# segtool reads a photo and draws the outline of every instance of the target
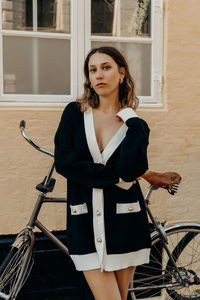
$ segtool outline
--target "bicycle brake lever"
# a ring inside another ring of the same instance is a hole
[[[172,185],[161,187],[167,190],[169,194],[174,195],[177,193],[179,185],[177,184],[172,184]]]

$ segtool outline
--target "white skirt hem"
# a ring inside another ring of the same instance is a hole
[[[103,262],[101,265],[99,261],[98,255],[97,253],[93,253],[81,255],[70,255],[70,256],[74,263],[77,271],[84,271],[96,269],[100,269],[106,271],[114,271],[127,268],[132,266],[136,266],[144,264],[149,262],[150,250],[150,248],[145,248],[147,249],[143,249],[136,251],[132,252],[123,254],[105,254],[103,258]]]

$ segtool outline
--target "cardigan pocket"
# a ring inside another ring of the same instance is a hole
[[[84,204],[74,205],[70,205],[71,213],[71,215],[79,215],[88,213],[88,209],[86,203],[82,203]]]
[[[131,213],[135,213],[141,211],[140,204],[138,200],[137,202],[127,203],[117,203],[116,206],[116,214],[122,214]]]

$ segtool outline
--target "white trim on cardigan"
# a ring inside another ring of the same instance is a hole
[[[89,149],[95,163],[101,163],[105,165],[107,161],[125,137],[127,129],[125,122],[114,135],[109,142],[102,153],[100,151],[97,140],[95,132],[94,122],[92,108],[89,108],[84,114],[84,121],[86,136],[87,141]],[[99,189],[93,188],[92,192],[93,212],[93,222],[95,245],[98,256],[99,264],[102,271],[104,268],[105,239],[104,208],[104,204],[103,189]]]
[[[123,181],[120,177],[119,182],[120,183],[114,184],[120,188],[127,190],[134,184],[136,183],[136,181],[132,182],[127,182]]]
[[[97,252],[83,255],[70,255],[75,265],[77,270],[88,270],[101,268],[101,271],[111,271],[126,268],[130,266],[134,266],[149,262],[150,249],[141,249],[141,250],[128,253],[120,254],[107,254],[106,248],[105,237],[104,209],[104,204],[103,189],[99,189],[93,188],[92,193],[93,215],[93,220],[94,234],[95,244]],[[113,153],[125,137],[128,128],[125,123],[121,127],[112,138],[102,153],[100,152],[97,141],[95,132],[93,116],[92,110],[90,107],[84,114],[84,122],[87,142],[91,154],[95,163],[101,163],[106,164],[109,158]],[[134,183],[128,183],[129,187]],[[123,180],[119,182],[123,185]]]
[[[122,214],[133,213],[141,211],[140,204],[138,200],[137,202],[127,203],[117,203],[116,206],[116,214]]]
[[[92,108],[88,108],[88,109],[84,114],[84,121],[86,134],[88,132],[86,135],[87,142],[88,146],[93,158],[94,162],[99,163],[101,163],[105,165],[107,161],[122,141],[124,138],[126,134],[128,128],[125,123],[124,123],[114,135],[106,146],[102,153],[101,153],[97,142],[94,125],[94,121],[93,117]],[[131,187],[133,183],[131,182],[126,182],[119,178],[119,183],[115,184],[120,188],[128,190]]]
[[[138,117],[138,116],[135,111],[131,108],[126,108],[121,110],[117,113],[117,117],[118,116],[125,122],[130,118]]]
[[[130,267],[131,266],[135,266],[147,263],[149,263],[150,250],[149,248],[145,248],[140,250],[128,253],[122,254],[107,254],[105,251],[104,258],[104,262],[103,269],[106,271],[113,271]],[[98,255],[97,253],[89,253],[91,254],[79,255],[71,255],[71,257],[78,271],[97,269],[101,268],[101,266],[99,262]]]
[[[75,205],[70,205],[71,215],[79,215],[88,213],[88,211],[87,204],[85,203],[81,204]]]
[[[109,142],[106,146],[102,153],[100,151],[97,140],[95,132],[93,115],[92,108],[88,108],[88,109],[84,114],[84,120],[86,136],[87,141],[89,149],[93,158],[94,162],[98,163],[102,163],[105,165],[108,160],[113,153],[122,141],[124,138],[128,129],[128,128],[125,123],[121,126],[113,136]]]

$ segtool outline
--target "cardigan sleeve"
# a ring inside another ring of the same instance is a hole
[[[66,107],[64,111],[58,128],[55,137],[55,167],[57,172],[62,175],[66,178],[72,181],[94,188],[103,188],[115,184],[119,182],[119,178],[114,169],[110,166],[106,166],[100,163],[95,163],[91,161],[81,158],[79,154],[73,149],[73,131],[74,121],[76,117],[78,111],[76,102],[72,102]]]
[[[120,151],[120,156],[116,163],[116,171],[119,177],[123,179],[124,181],[129,182],[133,181],[142,175],[146,172],[148,168],[147,151],[149,134],[150,130],[147,124],[144,120],[140,119],[132,108],[127,108],[122,110],[117,114],[126,124],[128,128],[126,135],[124,139],[121,144]]]

